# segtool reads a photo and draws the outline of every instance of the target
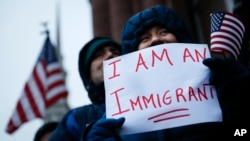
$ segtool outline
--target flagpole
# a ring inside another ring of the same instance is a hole
[[[60,8],[61,4],[60,6],[60,0],[56,0],[56,6],[55,4],[56,8],[55,7],[56,11],[56,34],[57,50],[58,56],[60,64],[62,65],[62,61],[61,48],[61,44],[60,37],[61,39],[60,34],[61,36],[60,31],[61,26],[60,24],[61,20],[60,15],[61,17],[60,13],[61,9]]]
[[[64,114],[70,109],[68,103],[67,104],[67,99],[62,99],[60,100],[49,108],[47,109],[46,114],[44,118],[44,122],[56,121],[60,121]],[[56,18],[55,17],[56,21],[56,51],[58,59],[59,65],[60,63],[65,78],[64,78],[66,81],[66,72],[63,66],[63,58],[61,52],[61,44],[60,35],[61,35],[60,31],[61,27],[60,22],[61,22],[60,13],[61,9],[60,8],[60,0],[56,0],[55,6]]]

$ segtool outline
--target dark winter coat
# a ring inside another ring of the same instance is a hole
[[[115,46],[118,50],[121,50],[121,46],[111,38],[103,37],[95,37],[83,46],[79,53],[78,67],[80,76],[89,98],[91,102],[91,104],[72,109],[65,115],[55,131],[53,132],[51,137],[50,137],[49,141],[79,141],[83,133],[88,125],[98,120],[104,115],[105,111],[105,94],[104,81],[97,84],[93,84],[90,79],[90,65],[94,55],[97,50],[102,47],[109,45]]]
[[[53,132],[52,136],[51,136],[49,141],[79,141],[82,135],[82,133],[86,128],[88,125],[94,122],[102,117],[104,112],[105,112],[105,104],[103,103],[101,104],[92,104],[86,105],[73,109],[69,112],[64,117],[57,128],[56,128],[55,132]]]
[[[210,81],[216,88],[219,101],[222,110],[223,122],[203,123],[185,126],[145,133],[122,136],[124,141],[136,140],[139,141],[207,141],[218,140],[218,139],[228,137],[233,140],[239,140],[239,138],[233,138],[236,129],[245,128],[249,125],[249,111],[250,107],[247,101],[247,94],[250,94],[250,74],[248,70],[235,61],[227,61],[229,62],[213,59],[209,59],[203,62],[211,69],[212,73]],[[123,55],[137,50],[140,35],[147,29],[155,25],[163,26],[176,36],[179,43],[191,43],[192,41],[187,29],[181,18],[173,11],[166,7],[160,6],[156,6],[138,13],[132,17],[125,23],[122,34],[122,49]]]

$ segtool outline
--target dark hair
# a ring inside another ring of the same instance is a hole
[[[46,134],[55,130],[58,124],[58,122],[48,122],[44,124],[37,130],[37,131],[34,138],[34,141],[41,141],[42,137]]]

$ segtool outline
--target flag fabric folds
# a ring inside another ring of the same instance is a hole
[[[232,13],[226,12],[215,12],[211,14],[211,33],[210,35],[211,39],[210,43],[212,52],[223,52],[223,50],[225,50],[232,54],[235,59],[237,59],[237,58],[240,53],[241,46],[245,30],[245,28],[242,22],[239,17]]]
[[[46,112],[46,109],[55,103],[62,98],[66,98],[68,94],[65,83],[65,79],[63,70],[60,63],[58,61],[56,53],[55,48],[52,44],[49,38],[48,34],[44,44],[44,45],[36,63],[34,67],[31,75],[25,84],[23,91],[20,98],[17,102],[16,108],[13,113],[7,125],[6,132],[11,134],[17,130],[24,123],[36,118],[43,118]]]

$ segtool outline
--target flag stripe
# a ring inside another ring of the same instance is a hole
[[[226,33],[222,33],[220,34],[216,32],[215,32],[210,35],[212,35],[211,38],[211,43],[213,43],[213,41],[217,41],[221,39],[226,39],[233,42],[237,48],[240,47],[240,42],[235,38],[234,38],[228,34]]]
[[[45,94],[46,88],[47,88],[47,84],[45,83],[47,83],[46,78],[47,80],[46,72],[45,68],[46,70],[46,63],[43,61],[41,61],[41,62],[37,64],[36,71],[39,75],[40,83],[41,81],[41,86],[43,87],[43,91],[40,92],[44,94]]]
[[[24,89],[20,98],[17,103],[16,108],[11,117],[7,125],[6,132],[10,134],[14,132],[24,123],[33,119],[38,118],[43,118],[45,114],[47,108],[48,108],[56,102],[62,98],[66,98],[68,96],[68,92],[65,85],[65,80],[63,72],[61,67],[57,59],[55,49],[52,45],[50,41],[48,36],[36,63],[33,69],[31,76],[25,84]]]
[[[212,52],[220,52],[227,51],[233,55],[236,60],[237,58],[240,53],[243,36],[245,31],[245,27],[237,16],[231,13],[227,12],[216,12],[212,14],[211,19],[211,31],[210,38],[211,36],[210,44],[211,46],[210,47]]]
[[[215,46],[219,44],[220,44],[228,46],[228,48],[232,49],[232,50],[238,54],[239,54],[239,50],[235,45],[232,41],[231,43],[231,40],[221,39],[220,40],[216,38],[215,38],[211,40],[212,44],[211,42],[211,48],[217,47]]]
[[[216,52],[222,52],[223,50],[227,50],[232,53],[233,57],[237,58],[237,54],[234,52],[233,51],[233,50],[224,45],[220,44],[217,44],[219,45],[215,45],[217,46],[213,48],[213,51]]]
[[[29,87],[33,88],[32,91],[36,96],[40,95],[42,99],[44,99],[46,91],[45,93],[45,91],[46,87],[44,83],[43,85],[42,78],[45,77],[41,75],[41,71],[43,75],[44,73],[42,72],[45,72],[40,70],[43,70],[42,65],[43,67],[42,62],[37,64],[39,65],[37,66],[40,66],[40,68],[36,67],[34,70],[33,74],[33,78],[31,78],[31,79],[33,83],[32,83],[33,85]]]
[[[34,101],[34,103],[31,103],[31,107],[36,107],[37,114],[35,114],[36,116],[41,117],[42,117],[42,115],[45,111],[45,99],[43,95],[42,97],[42,93],[38,90],[36,83],[34,79],[31,79],[33,80],[29,80],[31,81],[27,83],[29,83],[29,88],[31,92],[30,92],[32,97]]]
[[[222,26],[221,28],[221,32],[228,33],[226,34],[233,36],[231,37],[236,38],[241,44],[241,38],[238,32],[234,30],[230,29],[232,28],[227,26],[227,27]]]
[[[26,92],[26,96],[25,99],[22,99],[21,104],[23,107],[26,119],[24,121],[22,120],[21,119],[22,123],[23,123],[29,120],[34,118],[35,116],[31,105],[30,100]]]
[[[25,87],[26,96],[28,101],[29,106],[28,104],[27,107],[27,109],[26,107],[28,113],[25,114],[28,115],[28,117],[26,118],[31,119],[35,117],[41,117],[41,114],[38,109],[36,103],[35,99],[35,95],[32,94],[30,87]],[[28,86],[27,84],[26,86]]]
[[[57,101],[63,97],[67,97],[68,94],[64,91],[62,92],[59,94],[58,94],[51,98],[47,100],[47,103],[48,107],[52,105]]]
[[[236,29],[237,27],[237,30],[240,34],[241,32],[241,37],[243,37],[245,29],[244,25],[243,24],[237,16],[231,13],[227,13],[225,16],[225,20],[226,18],[225,22],[230,21],[234,24],[231,25],[234,26]]]
[[[18,117],[18,120],[15,120],[14,124],[15,122],[18,126],[23,122],[27,121],[27,118],[25,112],[24,113],[25,109],[24,111],[25,108],[23,108],[22,102],[25,97],[21,99],[22,100],[18,102],[17,109],[18,110],[17,113],[19,115],[15,115]]]
[[[231,31],[236,31],[234,32],[238,34],[236,35],[240,37],[238,38],[242,38],[243,36],[242,28],[241,30],[239,26],[236,22],[235,24],[234,21],[223,21],[223,24],[222,29],[223,27],[226,28],[228,27],[230,29],[234,29]]]
[[[42,62],[37,65],[40,66],[40,68],[38,67],[36,67],[35,72],[36,75],[33,76],[35,76],[34,79],[31,80],[32,83],[31,83],[30,87],[34,96],[35,104],[37,105],[33,105],[31,106],[35,106],[40,110],[38,110],[40,114],[36,115],[39,117],[42,117],[42,114],[46,111],[44,110],[45,106],[45,100],[46,102],[45,96],[46,92],[45,91],[45,87],[41,80],[42,80],[42,75],[40,75],[39,71],[41,72],[44,72],[39,70],[41,69],[43,69],[42,66],[43,63]],[[41,73],[43,74],[45,73]]]
[[[57,86],[57,88],[54,88],[50,90],[46,96],[46,99],[49,100],[53,98],[54,97],[55,97],[59,94],[63,93],[65,91],[65,87],[63,86]]]

